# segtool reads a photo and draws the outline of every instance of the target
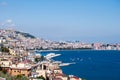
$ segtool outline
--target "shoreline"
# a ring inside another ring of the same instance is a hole
[[[85,49],[81,50],[83,49],[77,50],[79,49],[75,50],[74,49],[72,50],[34,50],[32,51],[39,52],[44,52],[57,51],[120,51],[120,50],[101,50],[89,49]]]

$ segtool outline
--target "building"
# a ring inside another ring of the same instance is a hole
[[[73,75],[69,75],[69,80],[82,80],[82,79],[77,77]]]
[[[9,69],[9,74],[12,76],[23,75],[27,77],[29,77],[31,74],[31,69],[32,69],[30,65],[28,64],[23,63],[20,63],[16,64],[12,64]]]
[[[1,68],[6,70],[9,71],[9,67],[12,63],[13,62],[8,59],[4,58],[2,59],[0,59],[0,66],[3,67]]]

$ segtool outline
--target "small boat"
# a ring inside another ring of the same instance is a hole
[[[76,64],[74,63],[62,63],[58,66],[68,66],[72,64]]]
[[[58,66],[66,66],[70,65],[70,63],[62,63]]]

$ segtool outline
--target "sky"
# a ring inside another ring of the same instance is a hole
[[[30,33],[36,36],[36,37],[43,38],[48,40],[59,41],[73,41],[78,40],[82,42],[95,42],[114,43],[120,43],[120,0],[0,0],[0,27],[3,28],[14,28],[14,29]]]

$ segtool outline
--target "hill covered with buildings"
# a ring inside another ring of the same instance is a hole
[[[0,29],[0,43],[4,44],[4,46],[14,48],[12,47],[23,48],[27,50],[35,49],[40,50],[66,50],[81,49],[88,49],[103,50],[120,50],[120,44],[116,43],[118,44],[111,44],[95,43],[90,43],[92,44],[85,43],[78,41],[73,41],[75,42],[69,41],[70,42],[66,41],[54,41],[46,40],[41,38],[37,38],[29,33],[19,31],[12,29]]]
[[[56,50],[61,49],[70,49],[89,48],[91,49],[92,48],[91,45],[87,44],[85,44],[83,45],[82,43],[78,44],[80,43],[67,42],[63,41],[65,42],[61,42],[46,40],[37,38],[34,36],[28,33],[18,31],[11,29],[0,29],[0,41],[3,45],[4,43],[4,46],[9,47],[17,47],[21,48],[19,47],[26,49],[34,49],[45,50],[49,50],[58,49]]]

